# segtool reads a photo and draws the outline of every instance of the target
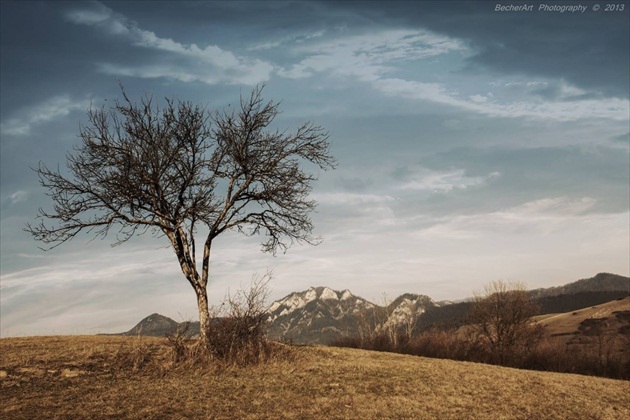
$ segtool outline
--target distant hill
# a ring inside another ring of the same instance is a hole
[[[561,341],[566,345],[577,344],[587,342],[593,338],[602,334],[606,336],[621,335],[630,338],[630,296],[613,300],[605,303],[563,313],[555,313],[537,316],[536,318],[545,328],[548,335]]]
[[[630,295],[630,278],[608,273],[600,273],[593,277],[580,280],[557,287],[535,289],[530,292],[539,306],[539,314],[544,314],[568,312],[604,303]],[[417,321],[417,332],[424,331],[431,328],[446,329],[456,329],[467,323],[467,318],[472,306],[471,302],[465,301],[446,305],[436,306],[428,309]]]
[[[186,327],[186,334],[189,336],[195,335],[199,333],[199,322],[185,323],[179,323],[168,317],[155,313],[145,318],[128,331],[120,334],[126,336],[151,336],[162,337],[177,332],[178,330],[183,331]]]
[[[457,328],[467,323],[467,319],[472,303],[468,301],[453,303],[434,302],[429,296],[407,293],[400,296],[386,306],[377,305],[351,293],[349,290],[337,291],[327,287],[312,287],[305,291],[292,293],[272,303],[269,308],[269,335],[272,339],[303,344],[327,344],[336,339],[346,336],[356,336],[366,324],[380,325],[384,328],[402,324],[413,325],[415,334],[431,328],[447,329]],[[530,292],[536,299],[540,307],[540,314],[568,312],[597,305],[628,296],[630,289],[630,278],[608,273],[601,273],[591,278],[579,280],[562,286],[543,289],[537,289]],[[154,313],[121,335],[165,336],[185,327],[185,323],[179,323],[167,317]],[[191,336],[199,333],[199,322],[190,323],[187,334]]]
[[[580,293],[585,292],[608,292],[615,291],[624,292],[630,295],[630,278],[618,275],[607,273],[600,273],[591,278],[583,279],[562,286],[532,290],[531,293],[537,298],[547,297]]]
[[[604,303],[628,296],[628,293],[624,291],[588,291],[569,294],[564,294],[541,297],[535,299],[539,306],[539,314],[561,313],[568,312]]]

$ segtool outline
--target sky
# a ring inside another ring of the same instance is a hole
[[[119,81],[134,100],[146,95],[190,101],[221,111],[264,83],[264,99],[282,102],[272,128],[293,130],[307,120],[327,129],[338,165],[334,171],[319,172],[311,197],[319,204],[312,217],[320,246],[295,246],[275,257],[259,251],[263,238],[225,233],[214,244],[208,295],[214,305],[268,271],[273,271],[268,302],[315,285],[350,291],[378,304],[406,292],[428,295],[437,301],[464,299],[493,280],[521,281],[531,288],[558,286],[603,272],[630,275],[630,196],[629,1],[618,1],[616,10],[594,10],[596,2],[441,1],[365,2],[358,1],[156,2],[127,1],[35,2],[0,1],[0,139],[1,223],[0,336],[108,333],[126,331],[147,315],[157,312],[179,321],[197,319],[195,294],[181,273],[167,239],[146,235],[112,248],[115,238],[97,239],[84,235],[45,253],[23,227],[35,221],[38,208],[53,208],[33,169],[40,163],[63,168],[67,154],[80,142],[77,135],[90,106],[108,106],[121,96]],[[508,11],[510,5],[532,5],[531,10]]]

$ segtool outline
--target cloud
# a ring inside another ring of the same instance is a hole
[[[501,101],[494,99],[489,95],[484,97],[474,96],[467,99],[460,96],[455,92],[450,92],[440,84],[432,83],[426,83],[395,78],[384,78],[374,80],[372,84],[376,89],[389,96],[433,102],[493,117],[514,118],[523,118],[562,121],[574,121],[584,119],[608,119],[618,121],[627,121],[630,113],[630,100],[616,98],[598,99],[544,101],[527,98],[517,101]]]
[[[465,189],[471,187],[480,186],[486,183],[491,179],[499,177],[501,173],[494,172],[486,176],[472,177],[466,176],[464,169],[442,172],[432,172],[418,176],[413,179],[396,187],[401,190],[414,190],[438,192],[449,192],[455,189]]]
[[[319,203],[329,205],[353,205],[376,204],[386,203],[395,201],[395,198],[389,195],[366,194],[352,193],[339,193],[331,192],[329,193],[315,193],[311,194],[312,198]]]
[[[128,324],[159,309],[155,301],[162,301],[162,308],[169,308],[168,303],[178,302],[182,308],[189,300],[192,304],[194,293],[186,293],[189,287],[178,272],[176,263],[166,251],[135,251],[127,249],[123,251],[110,250],[104,253],[98,253],[85,250],[67,255],[47,255],[42,258],[42,254],[28,255],[30,268],[2,273],[0,288],[2,315],[2,336],[13,333],[26,334],[50,334],[53,327],[57,333],[88,333],[94,328],[106,321],[117,321],[113,332],[125,330]],[[128,315],[121,317],[120,311]]]
[[[468,73],[488,73],[494,76],[507,74],[554,79],[563,78],[573,85],[603,93],[608,96],[628,98],[629,70],[628,51],[630,38],[627,14],[602,14],[586,13],[569,18],[546,13],[531,14],[526,17],[519,14],[497,16],[492,5],[485,1],[457,2],[457,7],[450,1],[415,2],[405,1],[389,1],[385,8],[381,2],[367,1],[328,2],[329,6],[357,16],[367,16],[377,12],[381,22],[389,20],[410,27],[419,27],[465,41],[475,52],[466,58]]]
[[[139,243],[113,248],[94,242],[86,247],[79,244],[68,244],[74,250],[65,249],[64,253],[19,253],[27,262],[24,267],[12,270],[4,266],[0,282],[0,331],[2,335],[46,334],[56,333],[93,333],[95,328],[113,322],[104,332],[117,332],[126,330],[143,317],[155,312],[177,319],[197,319],[197,311],[194,292],[182,274],[172,250],[163,247],[161,242],[145,236]],[[219,305],[228,289],[233,290],[248,282],[255,273],[263,273],[275,262],[273,256],[258,252],[257,239],[234,235],[223,235],[220,246],[213,252],[212,269],[208,290],[209,304]]]
[[[587,224],[591,221],[609,219],[618,219],[619,215],[615,213],[607,214],[593,214],[589,211],[594,209],[597,204],[597,200],[590,197],[583,197],[579,199],[573,199],[566,197],[555,197],[530,201],[517,206],[486,213],[458,216],[447,218],[435,218],[430,226],[419,231],[416,235],[421,237],[430,236],[448,237],[454,239],[470,239],[488,235],[501,235],[508,237],[537,234],[547,235],[569,229],[573,226]]]
[[[185,82],[199,81],[207,84],[228,83],[240,83],[252,85],[268,80],[274,68],[273,64],[257,59],[240,56],[214,45],[200,47],[196,44],[183,44],[172,39],[159,37],[156,33],[140,28],[137,23],[99,3],[91,3],[88,7],[70,11],[64,16],[71,22],[79,25],[94,26],[102,29],[108,34],[121,36],[127,39],[133,46],[168,54],[157,57],[152,62],[140,64],[99,63],[97,67],[99,71],[108,74],[146,78],[170,78]]]
[[[56,119],[67,115],[76,110],[85,110],[88,105],[88,101],[74,99],[67,95],[62,95],[53,97],[39,104],[19,110],[16,117],[11,118],[5,121],[0,124],[0,132],[4,135],[21,136],[25,136],[30,134],[33,128]]]
[[[405,61],[422,59],[465,49],[464,45],[457,40],[420,30],[384,30],[377,33],[349,36],[298,47],[294,48],[297,53],[308,56],[288,69],[282,69],[277,72],[282,76],[296,79],[308,77],[316,73],[329,72],[335,75],[357,77],[363,81],[371,81],[379,79],[382,75],[392,70],[391,63],[399,61]]]
[[[29,195],[27,191],[20,190],[10,195],[10,199],[12,204],[16,204],[27,200]]]
[[[310,39],[322,37],[326,32],[325,30],[319,30],[319,31],[308,33],[300,33],[287,36],[281,38],[274,41],[270,41],[257,44],[247,49],[251,51],[268,50],[277,48],[288,44],[292,44],[301,43]]]
[[[68,11],[65,15],[66,19],[76,24],[89,25],[111,25],[112,21],[110,19],[113,14],[112,10],[97,2],[90,2],[91,9],[81,9]]]
[[[516,218],[521,217],[527,218],[532,217],[563,216],[579,216],[584,214],[596,205],[597,201],[590,197],[584,197],[580,199],[570,199],[566,197],[557,197],[535,200],[507,210],[499,213],[507,215],[511,215]]]
[[[414,73],[423,74],[422,66],[427,62],[416,62],[457,52],[462,67],[466,57],[474,53],[464,41],[423,30],[398,30],[390,29],[370,34],[342,36],[330,40],[314,42],[292,48],[293,53],[305,56],[295,64],[276,71],[280,76],[293,79],[302,79],[319,75],[348,78],[369,84],[376,90],[388,96],[418,101],[430,102],[493,117],[565,121],[599,118],[626,122],[630,111],[630,101],[624,98],[604,98],[600,95],[577,87],[563,80],[522,80],[515,77],[505,81],[490,80],[485,84],[491,91],[469,94],[461,92],[456,88],[447,88],[450,73],[425,75],[432,80],[412,79],[393,76],[416,61]],[[462,87],[470,89],[472,85]]]

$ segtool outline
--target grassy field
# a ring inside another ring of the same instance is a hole
[[[526,371],[485,365],[349,349],[317,347],[293,347],[285,349],[285,356],[256,367],[195,369],[169,366],[169,350],[164,339],[130,337],[74,336],[0,339],[0,418],[331,418],[398,418],[577,419],[630,419],[630,382],[575,375]]]
[[[545,326],[546,335],[567,335],[578,331],[580,323],[588,319],[599,318],[608,318],[615,321],[615,312],[630,311],[630,296],[620,299],[618,299],[610,302],[566,313],[540,315],[533,318]],[[614,322],[611,327],[618,326]]]

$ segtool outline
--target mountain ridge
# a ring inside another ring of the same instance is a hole
[[[404,293],[386,305],[381,306],[353,294],[347,289],[339,291],[326,286],[316,286],[300,292],[293,292],[282,298],[275,301],[268,307],[269,319],[269,335],[272,339],[303,344],[326,344],[341,337],[356,334],[362,323],[378,324],[383,328],[395,328],[404,324],[419,331],[441,324],[446,325],[461,323],[462,316],[468,311],[471,302],[445,303],[444,301],[436,302],[426,295]],[[536,289],[529,291],[534,297],[545,304],[540,306],[548,313],[558,306],[568,310],[579,309],[571,305],[575,301],[584,307],[630,294],[630,278],[609,273],[599,273],[593,277],[580,280],[555,287]],[[144,319],[130,330],[119,335],[140,335],[163,336],[187,328],[187,335],[191,336],[199,333],[199,322],[179,323],[167,317],[154,313]],[[580,299],[572,299],[573,294]]]

